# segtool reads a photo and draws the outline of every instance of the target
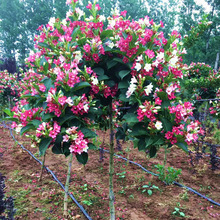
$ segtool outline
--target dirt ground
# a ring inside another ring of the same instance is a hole
[[[167,186],[157,178],[145,172],[137,166],[127,163],[120,159],[115,157],[115,164],[114,187],[115,199],[116,219],[121,220],[150,220],[195,219],[203,220],[216,219],[220,219],[220,207],[214,205],[202,198],[184,189],[174,185]],[[5,184],[6,184],[5,192],[7,197],[12,196],[14,197],[15,208],[17,209],[15,219],[28,220],[63,219],[63,199],[64,193],[60,186],[53,180],[52,176],[45,171],[41,183],[39,179],[41,167],[27,152],[23,151],[17,143],[11,137],[8,129],[0,128],[0,171],[6,178]],[[88,162],[85,167],[81,165],[74,159],[72,166],[72,172],[70,186],[70,191],[83,206],[93,220],[102,220],[109,219],[108,188],[108,162],[109,154],[105,153],[103,162],[99,162],[99,150],[90,150]],[[179,149],[172,147],[168,155],[167,166],[183,169],[178,182],[190,187],[220,203],[220,174],[219,170],[211,171],[208,158],[201,159],[193,168],[190,164],[190,157]],[[122,143],[122,150],[120,152],[115,149],[116,153],[140,164],[147,169],[156,172],[155,164],[163,164],[163,149],[159,152],[156,158],[149,158],[144,152],[140,152],[128,143]],[[67,163],[68,159],[61,155],[55,155],[48,149],[45,163],[56,175],[64,185],[67,171]],[[69,219],[86,219],[83,215],[78,207],[69,199]],[[35,156],[39,158],[37,149],[30,147],[30,140],[16,135],[16,139],[32,152]],[[104,133],[100,131],[98,137],[97,143],[101,144]],[[108,149],[108,136],[106,133],[104,137],[106,141],[104,149]],[[175,208],[180,210],[174,215]],[[185,217],[180,217],[180,213],[184,213]],[[152,195],[148,195],[148,190],[151,190]]]

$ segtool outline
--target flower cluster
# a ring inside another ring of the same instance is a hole
[[[47,122],[48,123],[42,122],[44,123],[40,124],[36,131],[36,135],[38,138],[42,137],[46,138],[44,137],[51,137],[55,142],[56,137],[60,132],[61,128],[55,120],[53,123],[54,124]]]
[[[209,110],[211,114],[217,116],[215,117],[220,118],[220,88],[219,88],[216,94],[216,100],[212,101],[210,101],[211,107],[210,106]]]
[[[199,63],[191,63],[190,66],[186,67],[185,70],[186,70],[184,75],[185,77],[184,82],[184,86],[190,94],[191,99],[192,98],[201,99],[206,99],[215,98],[216,93],[219,88],[220,82],[220,69],[219,71],[215,71],[212,67],[204,63],[203,63],[197,62]]]
[[[73,127],[67,129],[66,132],[66,133],[63,137],[63,142],[70,142],[70,146],[69,149],[71,153],[77,154],[81,154],[83,152],[87,152],[88,148],[88,140],[84,138],[84,134],[80,131],[77,131],[78,127],[73,126]]]
[[[40,108],[38,108],[26,109],[26,105],[28,104],[25,100],[21,100],[15,103],[17,104],[10,110],[13,112],[13,118],[18,119],[18,120],[20,123],[20,125],[24,127],[25,126],[30,122],[33,120],[41,120],[41,117],[39,117],[39,113],[43,110]],[[14,128],[18,126],[14,121],[13,125],[13,129]]]

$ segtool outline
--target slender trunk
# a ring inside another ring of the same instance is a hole
[[[68,196],[69,184],[71,172],[72,162],[73,158],[73,154],[71,154],[69,158],[68,165],[68,171],[66,180],[65,189],[64,204],[64,216],[66,217],[68,214]]]
[[[42,158],[43,158],[42,163],[40,176],[39,181],[40,183],[42,180],[43,173],[45,161],[46,151],[45,153]]]
[[[219,56],[219,51],[216,55],[216,58],[214,70],[217,71],[218,70]]]
[[[165,151],[164,154],[164,179],[166,184],[167,184],[166,179],[167,173],[166,175],[166,170],[167,156],[167,147],[165,144],[164,151]]]
[[[113,128],[112,111],[112,101],[110,104],[110,137],[110,151],[109,168],[109,198],[110,216],[110,220],[115,220],[115,210],[114,203],[115,197],[114,199],[113,184],[114,166],[114,159],[113,161],[114,153],[114,133]]]
[[[102,143],[100,147],[99,156],[99,161],[100,163],[104,161],[104,152],[103,148],[104,150],[105,140],[105,132],[103,135],[103,139]]]

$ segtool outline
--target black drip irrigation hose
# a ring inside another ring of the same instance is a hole
[[[211,203],[215,205],[220,206],[220,203],[216,202],[213,200],[201,194],[195,190],[187,186],[181,184],[175,181],[173,183],[178,186],[182,188],[184,188],[192,192],[205,199]],[[146,169],[141,165],[135,162],[116,154],[113,155],[115,156],[139,167],[146,172],[152,175],[157,176],[159,175],[155,173]],[[75,203],[80,209],[83,213],[87,219],[92,220],[92,218],[88,215],[86,211],[83,207],[84,206],[80,205],[73,195],[68,192],[68,194]],[[62,187],[66,193],[65,188],[62,183],[58,180],[54,173],[47,167],[45,165],[45,168],[53,177],[58,184]],[[22,148],[22,149],[26,151],[38,162],[42,165],[42,162],[35,157],[30,151],[25,148],[22,144],[18,143]],[[10,129],[10,133],[12,137],[15,141],[17,141],[14,136],[11,128],[5,125],[4,126],[5,128],[9,128]],[[103,149],[103,151],[109,153],[109,151]]]
[[[195,102],[199,102],[212,101],[219,101],[220,99],[219,98],[215,98],[213,99],[205,99],[195,100],[191,100]]]
[[[54,179],[61,187],[64,191],[64,192],[68,194],[74,202],[80,209],[84,215],[88,220],[92,220],[92,218],[91,218],[83,207],[76,199],[71,193],[67,192],[66,191],[64,186],[59,180],[53,172],[54,171],[51,171],[48,167],[44,166],[45,169],[52,175]],[[21,144],[17,141],[12,132],[12,129],[9,127],[4,124],[6,123],[3,123],[3,125],[5,128],[9,128],[10,132],[11,137],[12,135],[13,140],[17,142],[23,150],[27,151],[31,157],[35,159],[36,161],[42,165],[42,162],[38,159],[28,150]]]
[[[211,203],[215,205],[220,206],[220,203],[216,202],[213,200],[201,194],[195,190],[187,186],[181,184],[175,181],[173,183],[178,186],[182,188],[184,188],[192,192],[205,199]],[[150,174],[156,176],[158,176],[158,174],[153,173],[153,172],[146,169],[141,165],[135,162],[128,160],[128,159],[116,154],[113,155],[123,160],[127,161],[132,164],[139,166],[141,169]],[[107,150],[102,149],[104,150],[102,151],[109,153],[109,151]]]

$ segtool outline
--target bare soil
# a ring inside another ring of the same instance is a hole
[[[115,166],[114,187],[115,199],[116,219],[121,220],[161,220],[184,219],[198,220],[220,219],[220,207],[214,205],[202,198],[184,189],[174,185],[167,186],[157,178],[145,172],[137,166],[127,163],[121,159],[115,157]],[[41,166],[27,152],[23,151],[17,143],[12,138],[8,129],[0,128],[0,171],[6,178],[6,197],[13,196],[15,200],[15,207],[17,210],[15,218],[24,220],[65,219],[63,216],[63,199],[64,193],[60,186],[55,182],[50,174],[44,172],[42,182],[39,181]],[[81,165],[74,159],[73,163],[70,187],[70,191],[83,206],[89,214],[93,220],[102,220],[109,219],[108,188],[108,162],[109,154],[105,153],[103,162],[99,162],[99,150],[91,150],[89,153],[89,160],[85,167]],[[194,168],[190,164],[190,156],[173,146],[168,154],[167,165],[182,169],[182,173],[178,181],[179,182],[196,190],[200,193],[209,197],[220,203],[220,174],[219,170],[211,171],[208,158],[202,158]],[[163,164],[164,153],[162,148],[156,158],[149,159],[144,152],[140,152],[128,143],[122,143],[122,151],[120,152],[115,149],[116,153],[140,164],[147,169],[156,172],[155,165],[159,163]],[[55,155],[48,149],[45,163],[56,175],[61,182],[65,184],[68,157],[67,159],[62,155]],[[68,219],[78,219],[82,220],[86,219],[83,215],[78,207],[69,199],[69,215]],[[30,148],[31,144],[29,139],[16,135],[16,139],[39,158],[37,148]],[[143,185],[149,185],[159,187],[159,189],[152,189],[152,194],[150,197],[147,192],[143,192]],[[101,143],[104,135],[105,141],[104,149],[108,149],[108,135],[100,131],[98,136]],[[186,217],[182,218],[173,214],[175,208],[179,208],[180,211],[184,213]]]

